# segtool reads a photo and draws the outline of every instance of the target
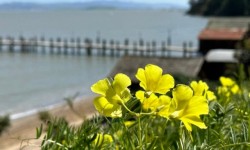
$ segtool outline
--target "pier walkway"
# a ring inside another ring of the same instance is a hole
[[[184,42],[182,46],[177,46],[171,45],[170,40],[158,42],[154,41],[144,41],[142,38],[138,41],[130,41],[128,38],[123,41],[107,40],[105,39],[97,38],[94,40],[87,38],[83,40],[79,38],[64,39],[60,38],[52,39],[54,38],[46,39],[43,37],[39,38],[33,37],[35,38],[25,38],[21,35],[19,38],[9,37],[4,38],[0,37],[0,51],[19,52],[27,53],[30,52],[36,53],[39,52],[43,53],[66,54],[75,54],[79,55],[83,54],[88,55],[98,55],[107,56],[105,55],[116,56],[130,55],[135,56],[149,56],[172,57],[176,56],[181,57],[193,57],[198,55],[197,48],[193,47],[191,42]]]

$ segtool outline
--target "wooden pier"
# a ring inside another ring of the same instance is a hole
[[[30,38],[26,38],[22,36],[18,38],[10,37],[11,36],[4,38],[0,37],[0,51],[18,52],[27,53],[38,53],[65,54],[65,55],[70,54],[80,55],[84,54],[89,56],[94,55],[100,55],[104,56],[108,55],[113,56],[121,56],[125,55],[136,56],[144,56],[151,57],[149,56],[169,57],[173,57],[177,55],[183,57],[195,57],[198,53],[197,48],[192,47],[192,42],[183,42],[183,46],[177,46],[171,45],[171,40],[161,41],[162,42],[150,41],[145,41],[141,39],[137,41],[130,41],[128,38],[123,41],[119,41],[102,39],[98,37],[95,40],[88,38],[83,39],[79,38],[73,38],[69,39],[57,38],[56,39],[52,38],[47,39],[43,37],[38,38],[36,37]]]

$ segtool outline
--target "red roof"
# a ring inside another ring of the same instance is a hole
[[[228,29],[206,29],[202,30],[200,34],[199,35],[199,39],[202,40],[241,40],[244,36],[246,32],[246,30],[244,29],[234,28],[230,28]]]

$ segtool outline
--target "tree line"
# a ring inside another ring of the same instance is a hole
[[[250,16],[250,0],[189,0],[190,8],[187,13],[193,15],[212,16]]]

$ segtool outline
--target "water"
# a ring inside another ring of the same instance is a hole
[[[95,38],[98,34],[102,37],[107,39],[124,40],[124,38],[128,38],[132,40],[137,40],[140,38],[147,40],[154,40],[158,41],[167,40],[168,34],[171,35],[173,44],[180,45],[185,41],[192,41],[197,46],[197,36],[199,32],[207,23],[207,19],[199,17],[192,17],[185,15],[185,10],[108,10],[91,10],[87,11],[75,10],[63,10],[61,11],[1,11],[0,14],[1,21],[0,26],[2,30],[0,30],[0,35],[5,36],[11,35],[16,36],[23,35],[26,37],[33,36],[58,37],[83,37]]]
[[[168,34],[171,34],[173,44],[177,45],[181,45],[183,41],[191,41],[197,46],[197,36],[200,30],[204,27],[207,22],[207,18],[194,17],[186,16],[183,10],[133,10],[129,11],[125,10],[91,10],[87,11],[75,10],[65,10],[61,11],[1,11],[0,16],[1,20],[0,25],[1,28],[0,33],[1,36],[18,36],[22,34],[26,37],[38,36],[53,37],[77,37],[86,38],[84,37],[96,38],[97,34],[106,39],[124,40],[126,38],[133,40],[137,40],[140,38],[151,41],[152,40],[161,41],[167,39]],[[8,113],[12,114],[61,102],[63,102],[63,98],[74,95],[76,92],[80,92],[83,96],[91,95],[90,86],[98,80],[107,76],[120,58],[103,57],[99,56],[84,56],[37,54],[28,54],[1,52],[0,57],[0,114]]]
[[[113,68],[118,58],[102,57],[95,57],[64,55],[54,55],[30,54],[12,53],[2,52],[0,55],[1,64],[0,65],[0,85],[1,89],[0,94],[0,112],[18,112],[24,110],[30,109],[56,103],[69,96],[72,96],[78,92],[85,95],[91,95],[90,86],[96,81],[107,76],[112,68]]]

